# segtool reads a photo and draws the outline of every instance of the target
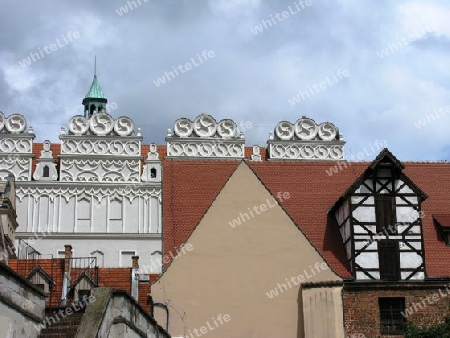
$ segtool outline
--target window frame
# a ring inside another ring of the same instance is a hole
[[[379,297],[378,301],[379,305],[380,331],[381,334],[390,334],[388,335],[404,334],[406,331],[406,321],[404,316],[401,314],[405,312],[405,297]],[[397,329],[389,329],[389,325],[385,324],[396,324],[400,323],[400,327]],[[386,314],[387,313],[390,318],[386,319],[382,317],[386,315]]]
[[[376,229],[377,233],[386,233],[390,235],[398,235],[397,225],[396,209],[396,205],[395,196],[387,194],[377,194],[374,198],[375,209],[376,223]],[[385,210],[390,209],[390,214]],[[384,224],[386,223],[393,223],[391,224]]]
[[[378,258],[379,266],[380,280],[387,281],[397,281],[401,279],[400,258],[399,242],[395,240],[378,240]],[[391,268],[393,265],[395,269],[394,273],[390,273]],[[394,252],[389,253],[389,250],[393,250]],[[383,258],[388,255],[388,258]],[[390,268],[386,268],[387,265]]]

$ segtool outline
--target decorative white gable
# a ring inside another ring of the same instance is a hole
[[[217,123],[215,119],[211,116],[206,114],[201,114],[193,121],[186,118],[181,118],[176,121],[174,125],[174,133],[169,129],[166,139],[167,143],[167,157],[214,158],[240,159],[244,157],[244,146],[245,142],[244,135],[238,131],[236,123],[229,119],[224,119]]]
[[[33,156],[32,152],[33,140],[35,136],[31,127],[26,131],[27,124],[25,118],[19,114],[13,114],[7,117],[0,111],[0,180],[6,180],[9,173],[13,174],[16,181],[26,181],[31,179],[31,164]]]
[[[151,143],[149,151],[148,156],[144,163],[143,172],[141,178],[142,182],[162,182],[162,164],[159,158],[159,154],[157,151],[157,146],[155,143]]]
[[[125,116],[114,118],[105,111],[107,101],[95,75],[91,87],[82,102],[84,114],[71,117],[67,127],[61,128],[59,145],[52,145],[46,140],[33,173],[32,168],[34,134],[31,128],[27,128],[26,120],[22,115],[14,114],[7,117],[0,111],[0,180],[5,180],[10,173],[16,177],[16,207],[19,226],[16,231],[16,241],[24,240],[44,255],[58,255],[58,249],[69,243],[77,248],[77,256],[84,257],[101,254],[104,267],[116,267],[120,265],[120,251],[132,251],[141,256],[142,265],[151,265],[153,252],[162,250],[162,207],[161,202],[162,180],[162,168],[156,145],[151,145],[149,154],[142,154],[142,136],[139,128],[135,128],[133,120]],[[151,272],[160,272],[162,264],[157,264]],[[54,157],[54,152],[59,150],[58,161]]]
[[[50,181],[48,180],[56,181],[58,178],[58,174],[55,161],[53,158],[53,154],[51,150],[51,146],[50,141],[46,140],[43,144],[43,150],[41,150],[41,155],[37,162],[36,168],[33,176],[34,180]]]
[[[89,118],[82,116],[74,116],[69,123],[69,133],[63,128],[60,135],[61,147],[60,180],[67,182],[140,182],[140,168],[142,136],[134,135],[134,123],[129,117],[120,117],[115,120],[104,111],[93,115]]]
[[[286,121],[282,121],[277,124],[274,131],[275,136],[271,134],[268,142],[269,148],[269,159],[275,159],[300,160],[340,160],[344,159],[344,152],[343,147],[345,143],[337,128],[331,122],[325,122],[318,124],[313,120],[304,116],[293,124]]]

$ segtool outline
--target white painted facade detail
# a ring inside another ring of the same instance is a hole
[[[86,116],[76,116],[70,119],[68,128],[61,128],[59,166],[54,158],[50,142],[46,141],[32,173],[33,145],[34,136],[30,127],[26,132],[26,121],[23,116],[16,114],[6,117],[0,112],[0,179],[5,179],[10,172],[16,177],[16,207],[19,225],[16,240],[24,240],[34,247],[43,257],[57,256],[66,244],[72,244],[76,257],[97,257],[102,267],[121,267],[122,253],[132,251],[139,255],[141,264],[151,267],[151,273],[160,273],[162,264],[153,262],[162,250],[162,167],[156,145],[151,145],[149,154],[141,154],[142,136],[139,129],[135,132],[133,120],[125,116],[114,118],[102,110]],[[131,260],[127,260],[126,264],[131,264]]]
[[[193,122],[186,118],[181,118],[175,121],[173,132],[169,129],[166,139],[167,145],[167,158],[211,158],[240,159],[244,159],[244,151],[245,141],[243,133],[239,132],[236,124],[233,120],[225,119],[218,122],[211,116],[206,114],[200,114]]]
[[[31,167],[33,155],[32,150],[33,139],[35,138],[32,127],[26,130],[27,124],[25,118],[19,114],[13,114],[7,117],[0,111],[0,180],[6,180],[11,172],[14,176],[16,181],[24,181],[31,180]]]
[[[293,124],[287,121],[282,121],[277,124],[273,135],[271,132],[268,143],[269,155],[269,159],[302,160],[344,160],[344,143],[342,134],[339,134],[339,130],[331,122],[325,122],[318,125],[315,121],[309,118],[303,117]]]

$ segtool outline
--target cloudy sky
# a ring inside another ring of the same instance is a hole
[[[110,103],[115,102],[118,108],[110,112],[115,117],[125,115],[131,117],[144,134],[144,142],[163,143],[166,132],[178,117],[194,118],[205,111],[217,119],[232,118],[239,126],[251,121],[252,128],[245,130],[247,145],[265,145],[270,131],[282,120],[293,122],[305,115],[319,123],[329,121],[335,124],[344,136],[347,154],[356,154],[379,140],[385,140],[390,150],[401,160],[448,160],[450,156],[450,106],[450,81],[450,63],[447,58],[450,47],[450,3],[446,1],[409,1],[313,0],[302,5],[299,0],[146,0],[97,0],[63,1],[59,0],[25,1],[0,0],[0,108],[7,116],[13,113],[23,113],[37,134],[36,141],[58,141],[59,127],[66,126],[72,115],[83,114],[82,100],[92,81],[94,69],[94,55],[97,55],[97,74],[102,88]],[[174,68],[190,62],[192,67],[162,83],[157,81]],[[199,64],[198,57],[204,51],[213,51],[213,56]],[[292,101],[301,92],[309,92],[309,97],[305,94]],[[336,75],[346,69],[348,76]],[[45,55],[38,59],[33,53]]]

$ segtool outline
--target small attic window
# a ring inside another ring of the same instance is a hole
[[[436,214],[432,216],[442,235],[444,241],[447,246],[450,246],[450,214]]]
[[[43,169],[43,177],[49,177],[49,168],[48,166],[44,166]]]
[[[89,289],[80,289],[82,290],[78,290],[78,299],[79,301],[88,299],[91,294],[91,290]]]
[[[150,173],[150,177],[152,178],[156,178],[157,174],[157,170],[155,168],[151,168]]]

